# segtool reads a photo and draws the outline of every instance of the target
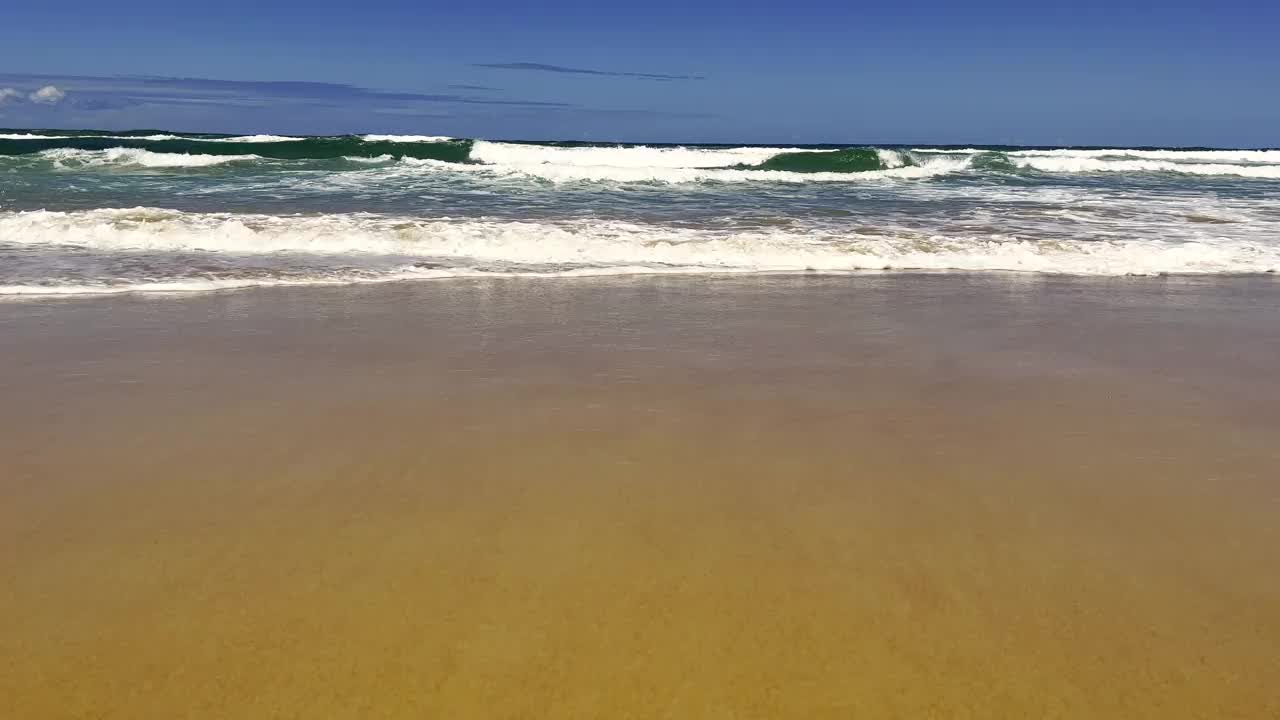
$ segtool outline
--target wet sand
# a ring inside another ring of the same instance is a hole
[[[483,281],[0,304],[0,718],[1242,718],[1280,717],[1280,381],[1280,283],[1271,278],[1215,280],[870,275],[851,278]]]

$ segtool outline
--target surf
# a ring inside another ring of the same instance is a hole
[[[70,249],[103,253],[204,253],[229,259],[255,257],[330,258],[320,265],[403,259],[405,264],[426,260],[436,269],[479,268],[490,274],[516,273],[557,275],[572,271],[600,274],[628,274],[642,271],[698,273],[845,273],[865,271],[979,270],[1092,275],[1211,274],[1273,273],[1280,268],[1280,245],[1239,240],[1165,242],[1155,238],[1038,240],[999,233],[984,236],[921,234],[905,229],[869,232],[841,226],[797,228],[781,227],[699,228],[615,220],[526,220],[423,218],[355,213],[308,215],[197,213],[143,207],[59,212],[47,211],[0,212],[0,243],[58,252]]]
[[[278,161],[299,163],[343,159],[381,166],[393,161],[422,172],[480,172],[494,178],[520,178],[553,183],[658,183],[667,184],[767,182],[790,183],[944,179],[953,174],[1160,174],[1172,176],[1232,176],[1254,180],[1280,180],[1280,150],[1069,148],[813,146],[660,145],[544,142],[509,142],[430,135],[373,134],[332,136],[242,135],[183,133],[155,130],[14,130],[0,131],[0,164],[31,156],[51,161],[55,167],[110,170],[114,168],[193,169],[259,161],[265,168]]]

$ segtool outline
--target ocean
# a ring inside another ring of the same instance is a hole
[[[659,145],[504,142],[428,136],[376,135],[324,137],[242,136],[143,131],[0,130],[0,296],[187,292],[278,285],[349,284],[483,276],[590,276],[636,274],[773,274],[947,271],[1043,273],[1065,275],[1255,275],[1280,270],[1280,150],[968,147],[930,146],[803,146]]]

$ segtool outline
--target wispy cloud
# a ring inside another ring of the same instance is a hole
[[[52,105],[63,101],[69,90],[76,90],[76,107],[115,105],[188,105],[194,103],[224,104],[230,106],[258,106],[275,103],[318,106],[364,107],[375,110],[412,105],[472,105],[547,108],[573,108],[575,104],[561,101],[471,94],[462,91],[480,88],[460,86],[452,88],[459,91],[440,93],[388,91],[341,83],[279,80],[256,81],[156,76],[125,76],[121,77],[12,75],[0,74],[1,83],[45,82],[45,86],[24,96],[35,104]],[[14,90],[14,99],[22,99],[24,94]]]
[[[328,102],[400,102],[524,106],[533,107],[573,107],[571,103],[513,98],[478,97],[456,93],[435,93],[384,91],[349,84],[305,81],[243,81],[197,78],[149,77],[134,78],[148,88],[162,88],[185,92],[197,91],[216,95],[267,96],[282,98]]]
[[[663,81],[704,80],[704,76],[696,75],[685,75],[639,72],[628,72],[569,67],[549,64],[526,62],[512,62],[510,63],[478,63],[473,66],[491,69],[533,71],[563,74],[569,74],[614,77],[623,77]]]
[[[488,85],[440,82],[438,92],[399,91],[370,88],[352,84],[280,80],[232,80],[154,76],[92,76],[0,73],[0,115],[10,127],[173,128],[192,131],[328,134],[354,132],[422,133],[498,137],[551,137],[648,131],[653,117],[689,118],[700,115],[651,108],[599,107],[552,97],[525,97]]]

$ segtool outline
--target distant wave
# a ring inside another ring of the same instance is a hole
[[[347,157],[375,157],[383,155],[441,160],[447,162],[467,162],[471,146],[470,141],[402,142],[387,140],[369,141],[353,136],[299,138],[280,136],[244,136],[210,137],[87,135],[71,136],[27,135],[21,137],[14,135],[0,137],[0,156],[24,156],[52,150],[72,151],[141,150],[157,154],[196,155],[254,155],[260,158],[282,160],[320,160]]]
[[[1130,149],[1118,148],[1106,149],[1052,148],[1047,149],[1005,150],[1005,154],[1014,157],[1056,157],[1114,159],[1135,158],[1153,160],[1167,160],[1183,162],[1218,163],[1280,163],[1280,150],[1234,150]],[[912,148],[913,152],[960,154],[975,154],[991,151],[983,148],[946,149]]]
[[[1219,163],[1210,164],[1161,160],[1135,160],[1092,157],[1056,156],[1013,156],[1013,163],[1018,167],[1053,173],[1177,173],[1191,175],[1229,175],[1247,178],[1270,179],[1280,179],[1280,164],[1258,165]]]
[[[1080,149],[1070,148],[994,151],[975,148],[959,149],[940,149],[914,148],[912,152],[918,154],[941,154],[981,158],[985,161],[974,164],[980,168],[1003,169],[1020,168],[1052,173],[1171,173],[1191,175],[1230,175],[1248,178],[1269,179],[1280,178],[1280,150],[1172,150],[1128,149]]]
[[[404,135],[387,135],[368,134],[361,136],[366,142],[396,142],[400,143],[411,142],[447,142],[455,140],[455,138],[444,136]]]
[[[1129,149],[905,148],[850,147],[842,148],[615,145],[571,143],[526,143],[460,139],[430,135],[356,135],[321,137],[177,134],[160,131],[23,131],[0,133],[0,164],[31,156],[50,161],[58,168],[201,168],[233,162],[346,160],[375,166],[395,162],[427,172],[476,171],[502,177],[522,177],[556,183],[591,182],[642,183],[755,182],[861,182],[883,180],[920,180],[959,173],[1152,174],[1235,177],[1260,180],[1280,179],[1280,150]]]
[[[308,138],[301,137],[270,135],[271,134],[257,134],[255,135],[238,136],[222,138],[206,138],[205,141],[212,142],[251,143],[299,142],[307,140]]]

